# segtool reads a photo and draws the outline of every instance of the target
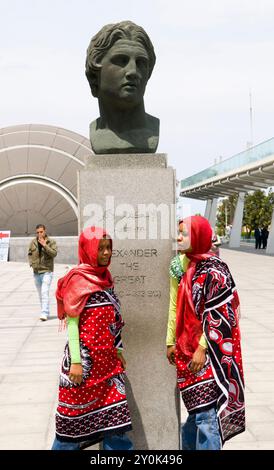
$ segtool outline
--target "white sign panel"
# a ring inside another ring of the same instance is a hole
[[[1,231],[0,229],[0,262],[7,262],[8,260],[8,256],[10,237],[10,231]]]

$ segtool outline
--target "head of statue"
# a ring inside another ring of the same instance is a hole
[[[152,73],[156,59],[153,46],[148,35],[143,28],[130,21],[124,21],[114,24],[110,24],[103,27],[92,39],[87,50],[86,65],[86,76],[90,85],[91,91],[94,97],[100,98],[101,89],[108,86],[111,89],[118,81],[122,82],[122,77],[121,72],[115,71],[115,67],[121,69],[126,66],[126,61],[137,62],[140,85],[132,79],[125,83],[120,83],[126,93],[134,95],[134,87],[139,86],[139,94],[143,96],[146,84]],[[105,74],[103,74],[104,67],[106,70]],[[115,94],[113,89],[113,95]]]

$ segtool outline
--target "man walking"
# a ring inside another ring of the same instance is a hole
[[[269,232],[266,226],[265,225],[261,231],[262,245],[263,245],[262,248],[265,249],[267,248],[267,242],[269,234]]]
[[[46,321],[49,316],[49,291],[53,276],[54,264],[54,258],[57,254],[57,246],[55,241],[47,236],[46,231],[46,227],[42,224],[38,224],[36,227],[36,236],[30,243],[28,254],[29,263],[33,270],[35,283],[39,296],[41,307],[40,321]]]
[[[259,227],[257,226],[254,231],[255,243],[255,249],[260,249],[261,247],[262,238],[261,237],[261,231]]]

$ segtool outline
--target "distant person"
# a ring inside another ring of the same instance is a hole
[[[212,243],[212,230],[207,220],[199,215],[184,219],[180,226],[178,242],[179,255],[172,260],[170,267],[170,280],[171,284],[169,317],[166,342],[167,346],[167,357],[171,365],[176,365],[178,386],[184,403],[189,415],[182,429],[182,450],[220,450],[224,442],[245,430],[244,381],[241,352],[239,322],[239,300],[234,281],[226,264],[209,251]]]
[[[220,252],[219,248],[221,245],[221,240],[218,234],[216,233],[215,232],[213,228],[212,230],[212,241],[211,250],[215,255],[219,257],[220,256]]]
[[[265,249],[267,248],[267,244],[269,233],[268,228],[264,226],[262,230],[261,231],[262,248]]]
[[[57,254],[57,246],[55,240],[47,236],[46,231],[46,227],[42,224],[38,224],[36,227],[36,237],[31,242],[29,246],[28,255],[29,263],[33,270],[34,278],[40,301],[41,308],[40,321],[46,321],[49,317],[49,293],[54,271],[54,259]]]
[[[255,243],[255,249],[260,249],[261,247],[262,240],[261,231],[259,227],[256,227],[254,231]]]
[[[225,236],[227,240],[228,241],[229,241],[231,234],[232,229],[232,225],[230,224],[231,225],[227,225],[225,229]]]
[[[59,399],[56,417],[56,436],[51,450],[79,450],[89,446],[96,442],[103,441],[103,450],[132,450],[133,446],[126,433],[131,427],[131,420],[126,396],[124,372],[126,365],[122,350],[121,332],[124,324],[120,311],[120,302],[114,291],[113,281],[109,269],[112,253],[112,240],[103,229],[96,227],[88,227],[81,233],[78,244],[79,264],[58,281],[58,287],[56,293],[59,319],[67,321],[68,333],[68,343],[66,344],[60,373],[59,392]]]

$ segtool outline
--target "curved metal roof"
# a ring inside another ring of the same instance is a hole
[[[34,233],[36,224],[41,223],[46,225],[48,232],[52,235],[76,235],[78,230],[77,213],[77,171],[84,166],[84,158],[92,154],[89,140],[81,135],[62,128],[46,125],[30,124],[26,125],[19,125],[0,129],[0,230],[11,230],[13,236],[27,236]]]

